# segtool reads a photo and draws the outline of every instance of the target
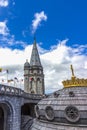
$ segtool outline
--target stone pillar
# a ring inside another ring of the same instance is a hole
[[[10,130],[21,130],[21,107],[18,106],[20,105],[16,106],[15,105],[15,109],[13,115],[13,121],[12,124],[13,122],[12,129]]]

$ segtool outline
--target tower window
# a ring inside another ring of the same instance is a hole
[[[40,81],[39,77],[37,80],[38,81]]]

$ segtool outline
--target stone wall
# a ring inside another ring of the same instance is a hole
[[[21,130],[21,107],[26,103],[28,103],[37,104],[38,102],[42,97],[39,95],[30,94],[30,95],[26,93],[22,90],[17,88],[12,87],[3,85],[0,85],[0,108],[2,108],[4,113],[4,120],[5,118],[4,125],[4,129],[9,130]]]

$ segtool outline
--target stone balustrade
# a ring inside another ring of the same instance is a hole
[[[21,96],[24,92],[24,91],[18,88],[13,87],[5,85],[0,84],[0,94],[4,94],[7,95],[5,94],[9,95],[7,94],[12,95],[17,95]]]
[[[30,94],[26,93],[22,90],[19,88],[12,87],[7,85],[4,85],[0,84],[0,94],[8,95],[19,96],[23,97],[23,98],[36,99],[42,99],[42,96],[38,94]]]

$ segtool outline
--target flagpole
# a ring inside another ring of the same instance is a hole
[[[15,86],[15,79],[14,81],[14,88]]]
[[[6,70],[7,76],[7,85],[8,83],[8,70]]]

